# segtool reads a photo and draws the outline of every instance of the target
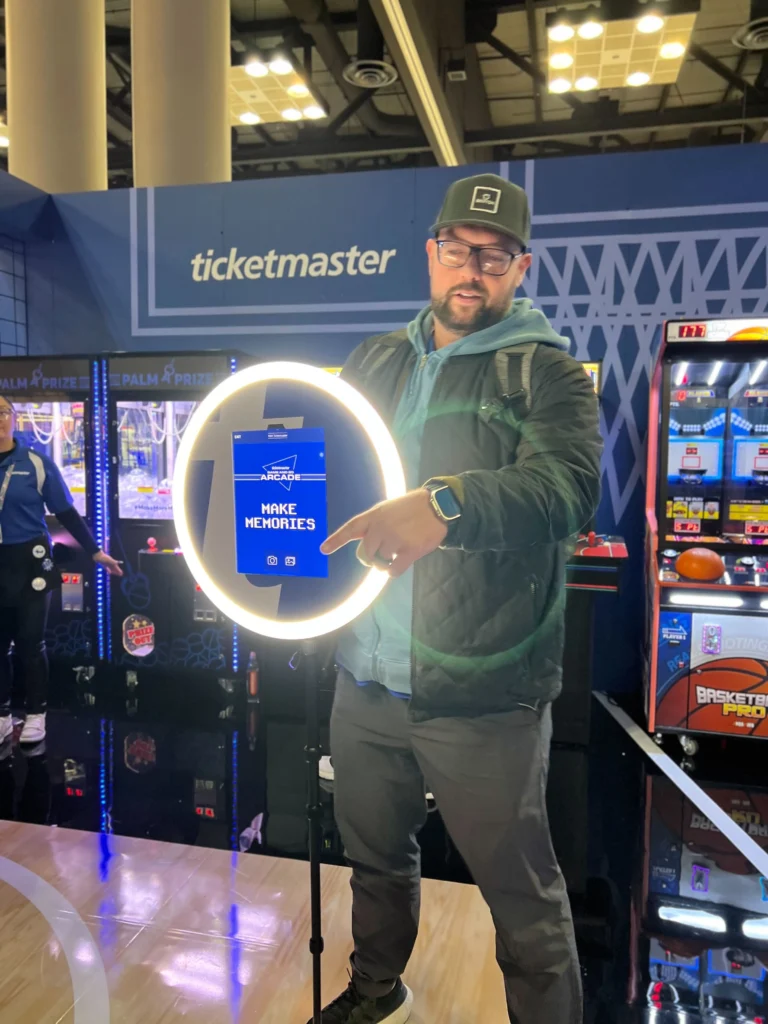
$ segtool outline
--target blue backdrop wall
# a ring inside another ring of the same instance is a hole
[[[603,360],[604,493],[599,528],[623,533],[630,542],[634,561],[623,601],[601,610],[600,682],[615,688],[638,685],[642,623],[643,476],[649,372],[660,325],[666,317],[768,313],[768,147],[747,146],[495,164],[473,169],[430,169],[244,182],[226,185],[53,197],[48,283],[51,314],[29,335],[36,350],[78,351],[111,348],[152,351],[229,346],[269,356],[301,358],[337,366],[364,336],[402,326],[429,298],[423,244],[449,182],[475,170],[493,170],[526,187],[532,204],[534,265],[524,290],[572,340],[575,357]]]

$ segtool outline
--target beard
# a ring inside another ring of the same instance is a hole
[[[448,330],[455,334],[464,335],[475,333],[500,322],[506,315],[509,309],[510,301],[498,306],[490,304],[487,294],[482,287],[474,286],[469,289],[466,285],[453,287],[439,300],[433,297],[432,302],[432,311],[437,320]],[[455,309],[451,307],[451,299],[460,291],[469,291],[482,296],[483,302],[473,309]]]

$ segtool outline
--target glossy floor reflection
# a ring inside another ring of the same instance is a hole
[[[173,1021],[305,1023],[310,1005],[303,724],[284,715],[208,714],[173,725],[171,717],[132,706],[129,713],[100,708],[51,711],[47,742],[27,751],[10,742],[0,749],[0,934],[0,1021],[21,1024],[78,1024],[76,1006],[98,1021],[100,984],[113,1022],[155,1024]],[[768,881],[666,777],[660,776],[603,707],[595,707],[590,751],[568,746],[553,749],[549,797],[552,831],[573,900],[585,987],[585,1020],[590,1024],[714,1024],[727,1021],[766,1024],[768,947]],[[422,835],[425,882],[424,923],[408,979],[417,994],[416,1024],[506,1024],[501,981],[495,963],[489,916],[435,811]],[[762,766],[762,746],[702,747],[698,780],[719,806],[764,848],[768,846],[768,776]],[[333,819],[333,792],[324,792],[325,989],[329,997],[344,985],[349,943],[349,887]],[[19,866],[53,887],[36,886]]]

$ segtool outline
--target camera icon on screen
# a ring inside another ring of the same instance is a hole
[[[273,555],[267,555],[267,566],[278,566],[278,558]]]

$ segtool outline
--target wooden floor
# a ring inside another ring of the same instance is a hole
[[[0,1021],[4,1024],[198,1024],[305,1024],[311,1013],[311,966],[309,954],[308,867],[303,863],[18,823],[0,822]],[[405,980],[417,993],[413,1024],[506,1024],[507,1018],[490,917],[476,889],[444,882],[426,881],[420,939]],[[346,869],[324,868],[324,997],[330,1000],[345,987],[349,940],[350,893]]]

